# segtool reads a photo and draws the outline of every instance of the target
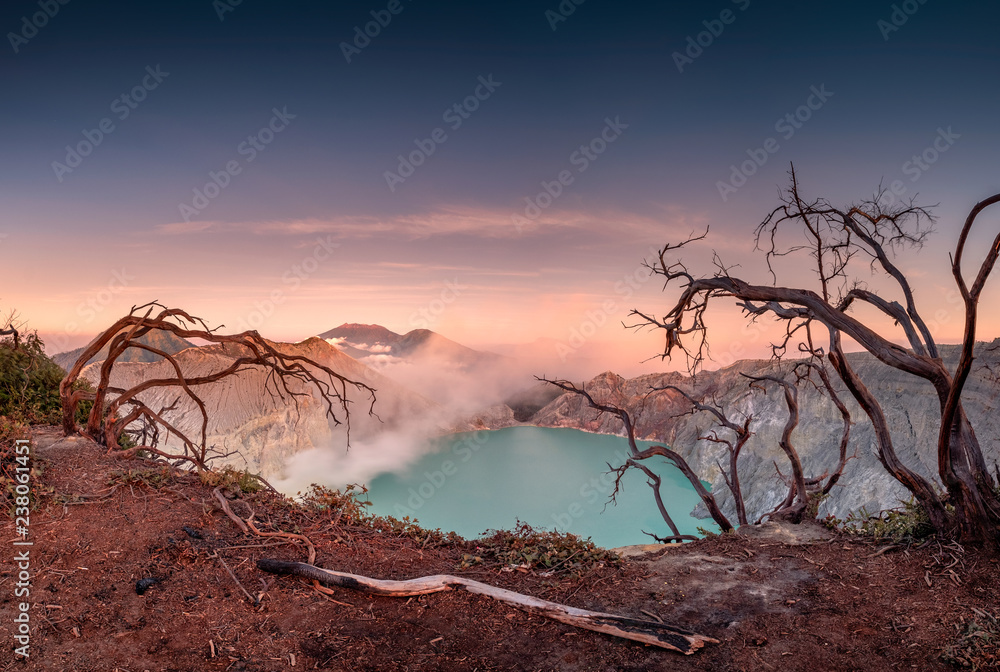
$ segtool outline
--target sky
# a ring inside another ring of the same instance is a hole
[[[684,257],[696,273],[709,273],[712,250],[753,280],[768,281],[753,247],[753,228],[776,204],[793,162],[804,193],[846,207],[895,182],[900,197],[935,206],[936,232],[924,249],[901,259],[939,341],[958,340],[962,321],[946,256],[971,205],[1000,190],[998,3],[901,2],[765,3],[756,0],[680,3],[556,0],[492,3],[369,0],[337,3],[204,0],[161,3],[8,0],[0,10],[0,79],[0,258],[6,270],[0,309],[17,311],[55,352],[80,345],[136,305],[155,299],[229,328],[254,328],[273,340],[300,340],[346,322],[379,323],[399,333],[424,327],[476,348],[535,342],[535,354],[566,364],[586,355],[596,368],[635,373],[672,367],[652,358],[663,345],[655,332],[624,329],[630,309],[663,315],[678,293],[647,274],[642,265],[660,246],[709,229],[709,236]],[[717,363],[765,354],[770,326],[748,331],[732,306],[712,315]],[[995,235],[1000,217],[988,211],[974,240],[978,252]],[[791,263],[782,284],[809,285],[814,279],[805,267]],[[1000,336],[1000,320],[984,310],[980,338]]]

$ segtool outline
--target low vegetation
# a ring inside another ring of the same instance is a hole
[[[420,543],[422,547],[471,546],[469,552],[464,553],[458,570],[480,565],[495,565],[525,571],[532,570],[561,575],[578,575],[598,565],[619,565],[622,561],[614,552],[598,547],[591,541],[572,534],[537,530],[525,523],[519,521],[513,530],[488,530],[476,540],[465,540],[456,533],[424,528],[416,521],[406,517],[401,520],[391,516],[377,516],[366,511],[371,502],[363,498],[367,491],[366,487],[353,484],[347,486],[343,491],[314,484],[306,493],[300,493],[299,500],[304,509],[317,512],[329,518],[330,522],[364,527],[393,536],[410,538]]]
[[[253,474],[246,470],[239,470],[227,465],[218,470],[204,469],[199,471],[199,477],[202,483],[213,488],[217,487],[237,493],[244,493],[251,494],[262,490],[266,487],[259,475]]]
[[[621,565],[621,558],[612,551],[598,547],[589,539],[583,539],[573,534],[537,530],[526,523],[519,521],[513,530],[489,530],[476,541],[476,553],[463,555],[462,568],[491,561],[509,568],[524,570],[539,570],[545,575],[559,574],[580,575],[596,566]]]
[[[33,331],[19,336],[17,347],[14,347],[14,339],[9,336],[0,341],[0,413],[5,424],[24,425],[58,423],[62,416],[62,406],[59,393],[59,384],[66,373],[44,353],[44,343]],[[81,404],[78,417],[82,419],[90,409],[90,404]],[[86,391],[91,386],[85,381],[80,381],[74,389]]]
[[[144,485],[154,489],[160,488],[168,484],[173,476],[172,471],[167,465],[157,467],[114,470],[109,473],[108,486],[121,485]]]
[[[852,535],[890,541],[897,543],[919,541],[933,535],[935,530],[922,506],[912,497],[898,507],[872,514],[863,508],[856,512],[851,512],[842,520],[829,515],[825,522],[830,527]]]

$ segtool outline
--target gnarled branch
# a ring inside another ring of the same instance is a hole
[[[231,335],[218,334],[201,320],[180,309],[169,309],[155,301],[132,309],[128,315],[118,320],[89,345],[70,369],[60,385],[60,394],[63,404],[63,429],[68,434],[77,431],[74,419],[75,408],[87,395],[71,389],[87,363],[107,345],[109,354],[102,365],[91,411],[84,432],[110,449],[116,446],[119,438],[131,422],[140,420],[146,424],[158,425],[183,443],[183,454],[167,454],[145,444],[142,449],[176,460],[187,461],[200,468],[216,457],[207,443],[208,410],[195,389],[253,369],[263,369],[266,373],[264,388],[274,399],[291,399],[298,409],[298,398],[311,393],[294,389],[289,385],[292,381],[317,391],[325,407],[327,416],[337,425],[345,422],[350,440],[349,386],[370,396],[369,414],[374,415],[375,390],[364,383],[351,380],[328,367],[305,356],[284,353],[253,330]],[[187,376],[174,355],[137,340],[154,329],[169,332],[181,338],[195,338],[232,347],[235,356],[231,364],[220,370],[201,376]],[[173,371],[173,377],[147,379],[126,390],[110,386],[110,377],[115,362],[130,347],[142,349],[157,355],[168,362]],[[201,420],[198,440],[192,439],[164,418],[163,414],[169,407],[157,412],[147,406],[139,396],[151,389],[177,387],[184,396],[196,405]],[[124,407],[130,409],[122,418],[118,412]],[[150,435],[155,439],[159,437],[158,432]],[[115,397],[107,402],[109,394]]]
[[[261,570],[277,574],[296,575],[328,585],[351,589],[370,594],[393,597],[409,597],[453,590],[460,590],[489,597],[512,605],[529,613],[578,627],[640,642],[690,655],[707,644],[717,644],[718,640],[672,625],[572,607],[544,600],[458,576],[437,575],[405,580],[381,580],[353,574],[323,569],[310,564],[265,559],[258,560],[257,565]]]

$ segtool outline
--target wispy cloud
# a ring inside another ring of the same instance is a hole
[[[203,232],[213,228],[214,222],[207,221],[203,222],[193,221],[195,222],[177,222],[158,225],[154,228],[156,232],[163,235],[183,235]]]
[[[563,210],[544,213],[528,225],[519,228],[512,219],[512,212],[506,209],[473,208],[464,206],[443,206],[433,211],[386,217],[368,216],[343,216],[289,220],[271,220],[228,222],[178,222],[156,226],[156,232],[165,235],[194,234],[209,231],[239,232],[260,235],[286,235],[290,236],[334,234],[343,239],[375,238],[388,235],[415,240],[447,236],[463,236],[488,239],[517,239],[573,232],[587,232],[597,236],[632,237],[644,239],[662,236],[665,232],[691,228],[704,228],[703,217],[682,213],[666,206],[655,206],[653,215],[614,211],[589,211]]]

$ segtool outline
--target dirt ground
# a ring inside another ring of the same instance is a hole
[[[317,566],[376,577],[400,579],[442,573],[457,574],[564,604],[647,619],[651,616],[721,640],[689,656],[566,626],[469,593],[443,593],[408,599],[369,596],[339,588],[331,598],[317,593],[302,579],[265,574],[255,567],[259,557],[306,561],[303,546],[242,533],[195,475],[184,475],[162,483],[108,484],[111,471],[143,466],[111,458],[82,438],[63,439],[54,428],[40,428],[33,438],[41,469],[31,487],[41,503],[30,519],[30,659],[14,655],[17,569],[14,519],[3,517],[5,546],[0,563],[0,638],[3,642],[2,670],[154,671],[165,670],[469,670],[583,671],[698,670],[955,670],[942,653],[974,659],[980,669],[999,669],[996,636],[988,628],[968,638],[1000,612],[1000,567],[995,557],[952,544],[888,547],[829,532],[822,527],[766,525],[740,534],[704,540],[628,559],[621,567],[603,566],[580,577],[560,578],[493,567],[457,570],[463,554],[475,550],[475,544],[434,547],[412,539],[339,524],[295,509],[267,494],[231,503],[238,516],[253,514],[261,529],[306,533],[317,547]],[[147,577],[161,580],[137,595],[136,582]],[[242,593],[264,594],[257,607]]]

